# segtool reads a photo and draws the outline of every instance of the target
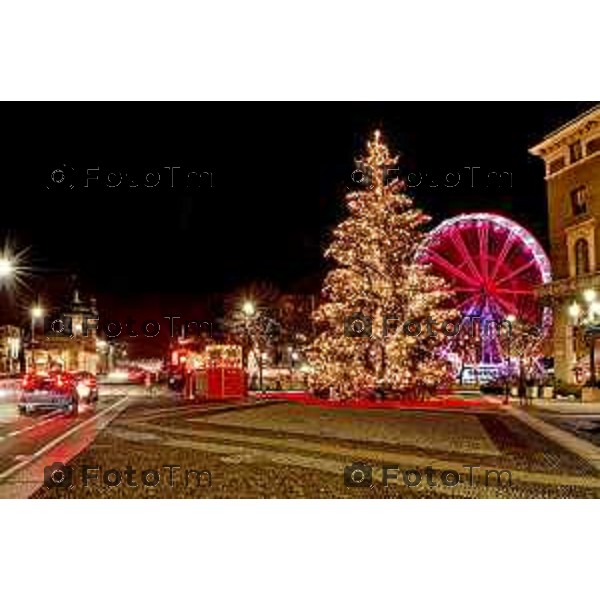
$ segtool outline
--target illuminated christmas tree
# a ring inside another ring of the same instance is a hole
[[[332,388],[338,396],[349,397],[365,390],[381,389],[398,390],[414,389],[421,385],[433,386],[447,377],[447,365],[441,355],[444,339],[435,329],[446,319],[454,319],[456,314],[443,306],[451,294],[443,280],[430,274],[428,266],[418,263],[417,256],[424,235],[423,228],[429,219],[404,192],[404,183],[396,176],[398,159],[392,156],[377,130],[368,145],[367,156],[357,161],[361,189],[346,195],[348,217],[334,230],[333,240],[325,255],[335,263],[324,282],[323,301],[313,315],[318,333],[309,350],[309,355],[314,372],[312,384],[317,388]]]

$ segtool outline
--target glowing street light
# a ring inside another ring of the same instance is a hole
[[[590,304],[589,310],[592,318],[595,316],[600,316],[600,302],[596,301],[595,301]]]
[[[581,320],[582,309],[575,300],[569,307],[568,311],[574,322],[576,327],[583,324],[585,336],[589,341],[590,378],[588,384],[595,387],[596,383],[596,372],[595,349],[598,328],[600,324],[597,319],[600,317],[600,301],[597,300],[597,294],[595,290],[590,288],[583,291],[583,297],[587,305],[587,315]]]
[[[573,318],[574,319],[578,319],[581,313],[581,309],[580,305],[576,302],[574,302],[569,306],[568,310],[569,316]]]
[[[14,266],[11,260],[4,258],[0,258],[0,279],[8,277],[14,272]]]
[[[256,311],[256,307],[253,301],[248,300],[243,303],[242,310],[244,314],[248,317],[252,317],[255,313]]]

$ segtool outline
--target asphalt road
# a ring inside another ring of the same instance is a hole
[[[76,417],[67,416],[60,411],[42,411],[27,415],[20,414],[17,407],[18,395],[18,387],[16,383],[3,381],[0,387],[0,497],[23,497],[34,491],[43,480],[43,467],[51,460],[68,461],[92,443],[98,434],[117,414],[143,392],[135,386],[100,386],[99,402],[89,405],[81,402],[79,412]]]

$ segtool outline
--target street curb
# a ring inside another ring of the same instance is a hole
[[[545,437],[553,441],[585,461],[596,470],[595,471],[600,474],[600,448],[589,442],[580,438],[518,408],[509,405],[504,407],[504,410]]]

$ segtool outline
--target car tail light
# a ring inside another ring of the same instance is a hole
[[[55,376],[52,381],[53,385],[57,387],[62,389],[69,386],[72,380],[70,376],[66,373],[62,373]]]

